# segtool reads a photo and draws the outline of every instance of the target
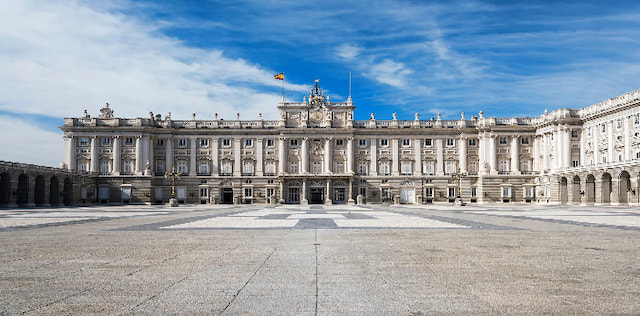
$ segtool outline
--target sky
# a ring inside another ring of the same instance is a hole
[[[337,103],[349,97],[349,73],[356,120],[365,120],[374,112],[378,120],[390,119],[395,111],[399,119],[430,118],[441,112],[443,119],[460,119],[460,111],[469,116],[483,110],[486,117],[539,117],[546,109],[581,108],[640,88],[640,1],[399,1],[391,0],[343,1],[258,0],[254,1],[170,0],[140,1],[0,0],[0,131],[0,160],[58,167],[63,159],[62,125],[64,117],[80,117],[85,109],[95,117],[107,101],[117,117],[148,117],[150,112],[164,116],[170,112],[174,120],[189,120],[195,112],[198,119],[212,119],[216,112],[223,119],[256,119],[261,112],[266,120],[278,118],[277,105],[282,96],[282,82],[272,76],[285,73],[285,99],[301,102],[317,78],[324,93]]]

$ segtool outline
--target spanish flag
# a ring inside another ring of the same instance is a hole
[[[281,73],[276,75],[275,74],[274,79],[283,80],[284,80],[284,73]]]

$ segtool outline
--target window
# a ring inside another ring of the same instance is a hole
[[[380,174],[383,175],[390,175],[390,162],[385,160],[386,161],[380,161],[379,170]]]
[[[336,139],[335,144],[336,142],[336,146],[343,146],[344,144],[344,140],[342,139]]]
[[[253,147],[253,139],[245,139],[244,142],[245,147]]]
[[[124,140],[125,140],[124,144],[127,146],[129,146],[133,145],[133,137],[125,137]]]
[[[77,166],[77,170],[82,172],[86,172],[89,171],[89,162],[87,161],[79,161]]]
[[[200,163],[198,169],[198,175],[208,175],[210,174],[209,169],[209,163],[205,161],[201,162]]]
[[[476,187],[472,187],[471,190],[471,196],[472,198],[476,198],[477,196],[477,189]]]
[[[579,167],[580,165],[578,160],[573,160],[572,162],[572,166],[575,167]]]
[[[265,163],[265,172],[264,170],[265,175],[275,175],[276,173],[276,163],[273,161],[269,161]]]
[[[322,162],[318,161],[314,161],[312,164],[312,173],[314,174],[318,174],[322,173]]]
[[[457,172],[457,169],[458,165],[457,161],[446,161],[445,168],[445,174],[453,174]]]
[[[389,143],[389,140],[387,139],[381,139],[380,141],[380,145],[383,147],[388,147]]]
[[[381,191],[381,196],[383,200],[384,201],[389,200],[391,197],[391,190],[388,188],[382,188]]]
[[[156,174],[163,174],[165,171],[165,166],[166,162],[161,160],[156,160],[155,163],[155,170]]]
[[[207,198],[208,196],[208,189],[206,188],[200,188],[200,198],[203,199]]]
[[[424,142],[424,146],[427,147],[432,147],[433,141],[432,143],[432,139],[425,139]]]
[[[359,189],[359,195],[363,196],[364,197],[368,196],[367,195],[367,189],[363,187],[362,187],[360,188]]]
[[[275,146],[275,140],[273,139],[267,139],[267,147],[271,148]]]
[[[366,139],[359,139],[359,145],[360,147],[364,147],[368,144],[367,143]]]
[[[410,161],[401,161],[401,174],[404,175],[410,175],[412,172],[412,162]]]
[[[639,125],[640,123],[640,114],[635,114],[634,117],[634,125]]]
[[[469,139],[468,141],[468,145],[471,146],[476,146],[476,139]]]
[[[426,198],[433,198],[434,196],[434,189],[432,188],[425,188],[425,194]]]
[[[243,175],[253,175],[254,173],[254,161],[250,160],[245,160],[243,163]]]
[[[178,146],[181,147],[186,147],[187,145],[187,139],[179,139],[178,142]]]
[[[501,191],[501,197],[504,198],[510,198],[511,196],[511,187],[503,187]]]
[[[110,146],[111,142],[111,139],[107,137],[103,138],[102,139],[102,143],[101,141],[102,146]]]
[[[233,170],[233,165],[232,161],[226,160],[222,162],[221,167],[220,173],[221,175],[225,175],[227,176],[232,174]]]
[[[507,137],[499,137],[499,144],[503,145],[507,144]]]
[[[297,147],[298,143],[298,140],[296,139],[291,139],[290,142],[290,146],[293,147]]]
[[[571,133],[571,137],[575,139],[577,139],[579,136],[579,134],[577,130],[572,130]]]
[[[178,161],[176,165],[176,171],[179,173],[187,174],[188,172],[188,165],[186,161]]]
[[[290,162],[289,167],[289,173],[296,174],[298,173],[298,162]]]
[[[409,139],[403,139],[402,142],[402,146],[406,147],[411,145],[411,140]]]
[[[533,187],[525,187],[524,190],[524,197],[527,198],[533,198]]]
[[[229,148],[231,145],[231,139],[222,139],[222,146],[225,148]]]
[[[617,119],[616,122],[616,127],[618,130],[622,129],[622,119]]]
[[[499,173],[506,174],[510,171],[510,161],[508,160],[501,160],[499,161],[498,170]]]
[[[458,190],[454,187],[449,187],[447,191],[448,191],[448,198],[455,198],[457,194],[456,191]]]
[[[368,163],[365,161],[362,161],[358,162],[358,167],[357,172],[358,170],[358,175],[367,175],[368,173]]]
[[[209,140],[207,139],[200,139],[199,141],[200,147],[201,147],[205,148],[209,146]]]
[[[125,174],[133,174],[134,168],[134,162],[131,160],[124,160],[122,163],[122,173]]]
[[[104,160],[100,161],[100,173],[103,174],[107,174],[111,172],[111,161],[109,160]]]
[[[244,188],[244,197],[247,198],[252,198],[253,196],[253,188]]]
[[[601,125],[601,132],[604,133],[606,132],[606,124],[604,123],[602,124]]]
[[[335,164],[335,173],[343,173],[345,172],[344,167],[344,162],[340,161],[337,161]]]
[[[88,137],[81,137],[79,140],[79,145],[82,146],[87,146],[89,143]]]
[[[475,175],[479,172],[478,171],[477,162],[473,161],[472,161],[468,163],[468,174]]]
[[[423,173],[426,175],[433,175],[434,173],[434,171],[435,161],[429,160],[431,161],[423,161]]]
[[[587,130],[587,136],[591,136],[591,127],[588,127]]]
[[[164,147],[164,139],[157,139],[156,144],[157,147]]]
[[[520,163],[520,170],[523,172],[527,172],[531,171],[531,160],[521,160]]]
[[[522,137],[521,140],[521,144],[525,145],[529,144],[529,138],[527,137]]]
[[[451,147],[455,146],[455,140],[453,139],[446,139],[446,145],[447,147]]]

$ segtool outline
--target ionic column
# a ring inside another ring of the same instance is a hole
[[[113,151],[112,155],[113,159],[112,166],[112,174],[115,175],[120,175],[121,159],[121,140],[120,138],[117,134],[113,139]]]
[[[370,167],[370,172],[369,174],[373,176],[377,176],[377,162],[378,164],[377,157],[377,139],[371,139],[370,142],[370,164],[369,169]]]
[[[350,174],[353,174],[354,157],[353,148],[353,137],[349,137],[347,140],[347,168],[346,172]]]
[[[142,137],[139,135],[135,137],[135,174],[137,175],[141,175],[143,170],[142,163],[142,145],[141,140],[142,142]]]
[[[580,137],[580,155],[579,160],[580,158],[579,165],[579,166],[583,166],[586,165],[585,160],[585,145],[586,147],[585,140],[586,134],[584,130],[585,129],[582,129]]]
[[[615,150],[614,147],[615,143],[614,132],[614,123],[615,122],[611,121],[607,124],[608,126],[607,130],[608,138],[608,157],[607,162],[610,163],[614,162],[617,158],[615,154]]]
[[[422,150],[421,146],[422,144],[422,140],[420,139],[415,139],[413,140],[414,144],[414,160],[415,160],[413,172],[414,176],[420,176],[421,174],[422,158]]]
[[[144,140],[143,155],[145,158],[145,165],[146,165],[147,160],[149,163],[149,175],[154,175],[155,170],[154,165],[154,139],[149,136],[146,136],[142,139]],[[145,171],[146,171],[146,167],[145,167]]]
[[[190,140],[189,138],[190,144],[190,159],[189,176],[196,176],[197,174],[197,165],[196,167],[197,161],[197,139],[195,138],[191,138]]]
[[[165,156],[166,157],[165,162],[166,163],[165,170],[167,172],[171,172],[173,167],[174,167],[174,150],[173,148],[174,142],[173,138],[169,137],[165,140],[166,146],[165,151],[166,149]]]
[[[279,149],[278,156],[279,154],[278,163],[278,174],[280,174],[281,175],[285,173],[286,157],[286,138],[280,136],[279,141]]]
[[[489,149],[488,147],[490,159],[489,163],[490,165],[490,170],[492,174],[496,174],[497,172],[497,156],[496,154],[497,148],[496,144],[497,140],[497,135],[491,135],[491,136],[489,140]]]
[[[306,189],[307,182],[305,177],[302,182],[301,199],[300,203],[303,205],[309,204],[306,196],[307,187]]]
[[[533,155],[532,170],[538,173],[539,173],[540,169],[539,156],[539,139],[538,135],[533,135],[532,141],[533,149]]]
[[[591,137],[593,148],[593,164],[596,165],[600,163],[601,161],[599,148],[600,146],[600,139],[599,135],[601,127],[601,124],[597,124],[593,126],[592,127],[592,139]]]
[[[625,118],[624,125],[624,153],[624,157],[623,157],[625,161],[628,161],[632,159],[631,146],[631,124],[632,116],[628,116]]]
[[[398,139],[392,139],[392,175],[395,176],[399,176],[399,156]]]
[[[263,140],[264,139],[260,138],[256,140],[256,159],[257,157],[256,166],[256,175],[258,176],[262,176],[263,174]]]
[[[435,173],[438,177],[444,175],[444,156],[443,139],[439,138],[438,139],[434,139],[434,143],[436,147],[436,152]]]
[[[324,154],[325,166],[325,173],[329,174],[332,173],[332,139],[333,138],[329,137],[325,139],[325,150]]]
[[[212,144],[211,156],[212,162],[212,175],[214,176],[218,176],[219,172],[219,140],[218,138],[214,138],[210,140]]]
[[[305,174],[309,173],[309,154],[308,141],[308,137],[304,137],[303,139],[302,137],[301,149],[302,153],[301,154],[301,174]]]
[[[328,179],[326,181],[326,187],[325,200],[325,204],[332,204],[332,201],[330,191],[330,185],[331,181],[332,180]]]
[[[242,175],[242,168],[241,141],[241,137],[240,139],[239,137],[234,139],[234,168],[233,172],[234,176],[238,177]]]
[[[514,174],[520,174],[519,165],[519,146],[518,142],[519,140],[519,136],[515,135],[511,137],[511,149],[510,147],[511,155],[511,166],[510,171]]]
[[[571,129],[567,128],[566,128],[562,130],[563,145],[562,149],[563,153],[563,162],[561,167],[564,169],[568,168],[572,166],[571,159]]]
[[[64,158],[64,165],[65,163],[67,169],[70,170],[75,170],[76,165],[75,160],[76,162],[76,149],[75,138],[72,136],[64,136],[65,149]]]
[[[486,156],[487,150],[487,138],[484,132],[479,137],[478,142],[478,146],[479,166],[478,173],[481,174],[485,174],[489,172],[488,167],[487,169],[488,164],[488,160]]]
[[[98,173],[98,145],[97,143],[98,141],[96,136],[92,136],[91,139],[91,153],[90,170],[88,170],[92,173]]]
[[[459,163],[460,172],[464,172],[463,173],[467,171],[467,137],[460,135],[458,147]]]

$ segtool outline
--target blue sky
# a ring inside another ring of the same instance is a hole
[[[13,132],[0,141],[0,159],[56,166],[62,161],[63,142],[58,127],[65,117],[79,117],[85,108],[92,116],[108,101],[118,117],[148,117],[150,111],[164,116],[170,111],[173,119],[190,119],[193,112],[200,119],[211,119],[215,112],[226,118],[256,119],[259,112],[267,119],[276,119],[282,84],[272,76],[284,71],[287,100],[301,101],[317,77],[326,95],[339,102],[348,96],[348,76],[352,73],[352,95],[356,108],[356,119],[367,119],[373,111],[378,119],[390,119],[394,111],[400,119],[412,119],[416,111],[425,120],[441,112],[444,119],[458,119],[463,111],[469,116],[482,110],[489,117],[536,117],[546,109],[579,108],[640,88],[640,3],[636,1],[448,1],[444,2],[410,1],[134,1],[0,0],[0,129]]]

